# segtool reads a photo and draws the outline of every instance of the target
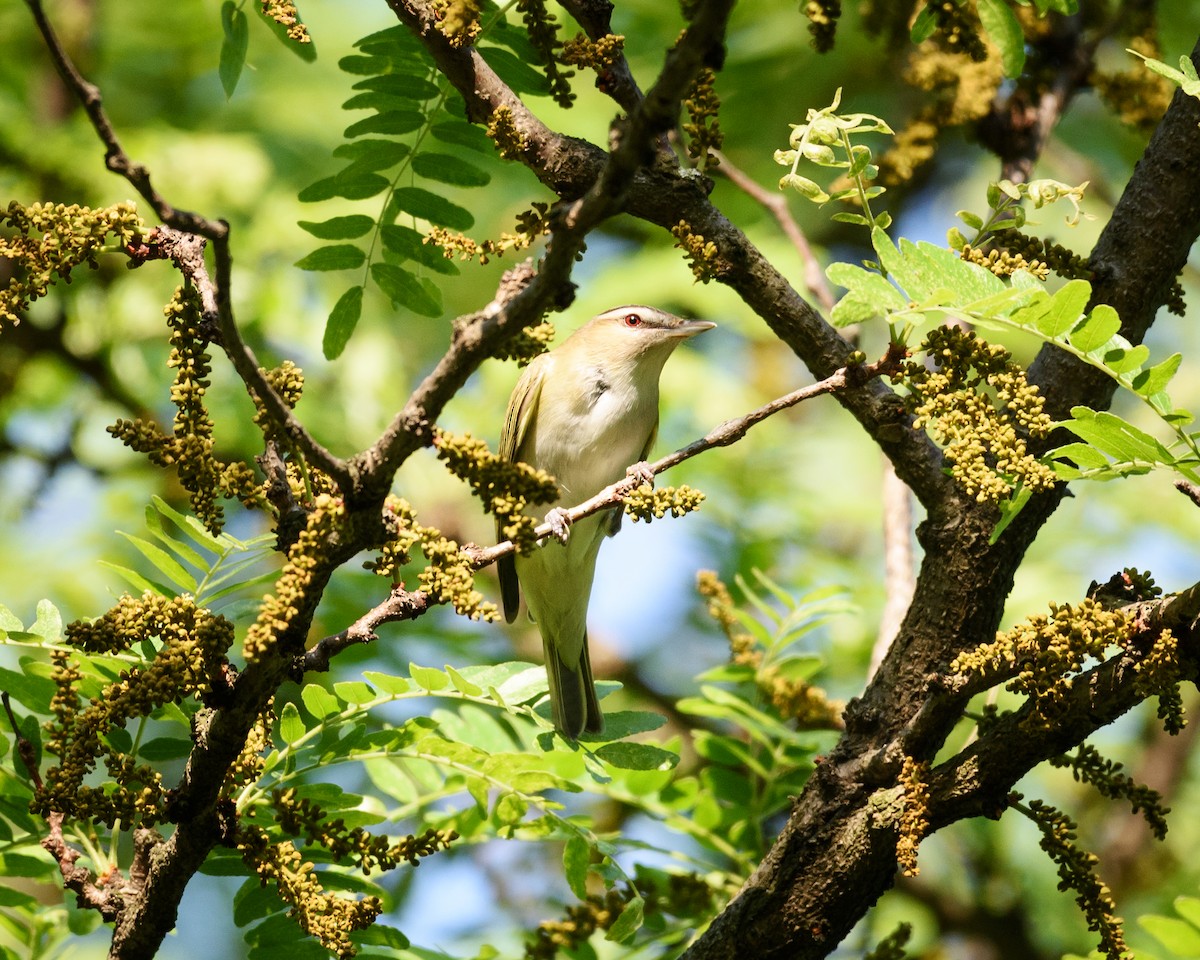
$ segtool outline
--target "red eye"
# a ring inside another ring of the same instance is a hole
[[[631,313],[626,315],[623,319],[624,324],[628,327],[638,327],[643,323],[642,319],[637,313]]]

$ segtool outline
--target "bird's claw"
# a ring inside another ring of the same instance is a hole
[[[639,481],[639,486],[646,485],[653,488],[655,475],[646,461],[640,461],[627,468],[626,473],[627,477],[634,478]]]
[[[569,531],[571,522],[566,511],[560,508],[554,508],[548,512],[545,518],[545,522],[550,525],[552,535],[561,542],[565,544],[569,536]]]

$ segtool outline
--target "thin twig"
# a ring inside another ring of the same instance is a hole
[[[835,302],[830,287],[804,234],[792,215],[785,196],[781,193],[767,190],[737,166],[722,151],[712,150],[718,161],[715,172],[722,175],[771,213],[784,233],[796,249],[804,268],[804,284],[827,314],[832,311]]]

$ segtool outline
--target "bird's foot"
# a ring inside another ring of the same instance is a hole
[[[566,511],[561,508],[554,508],[548,512],[544,521],[551,526],[551,534],[562,543],[567,543],[571,522]]]
[[[646,485],[653,488],[655,475],[647,461],[640,461],[627,468],[626,476],[638,480],[639,486]]]

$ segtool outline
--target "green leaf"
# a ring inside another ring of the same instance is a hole
[[[413,157],[412,168],[419,176],[446,184],[469,187],[483,186],[490,182],[491,176],[474,165],[453,155],[433,152],[423,152]]]
[[[1073,279],[1066,284],[1050,298],[1045,310],[1039,313],[1035,324],[1038,331],[1049,337],[1058,337],[1070,331],[1079,321],[1091,296],[1091,286],[1087,281],[1080,279]],[[1027,325],[1019,312],[1013,319]]]
[[[1148,398],[1162,392],[1179,369],[1182,359],[1181,354],[1175,353],[1165,360],[1134,377],[1132,383],[1133,389],[1140,395]]]
[[[1194,926],[1200,929],[1200,899],[1195,897],[1183,896],[1178,896],[1173,902],[1174,908],[1179,915],[1190,922]]]
[[[449,677],[441,671],[431,668],[420,666],[410,663],[410,675],[412,679],[418,686],[427,691],[432,692],[446,688],[449,684]]]
[[[140,745],[138,751],[139,757],[152,762],[159,762],[187,757],[191,752],[193,745],[189,739],[182,737],[161,737],[152,739]]]
[[[549,81],[545,75],[530,65],[532,61],[524,61],[508,51],[497,47],[488,47],[479,51],[483,58],[495,72],[514,92],[519,94],[526,93],[544,94],[549,92]]]
[[[493,816],[498,824],[511,826],[519,823],[524,817],[528,809],[528,802],[514,793],[506,793],[498,799],[494,807]]]
[[[1069,459],[1083,469],[1087,470],[1104,468],[1109,466],[1109,459],[1093,447],[1085,443],[1069,443],[1053,450],[1046,454],[1047,459],[1060,460]]]
[[[642,926],[645,902],[641,896],[635,896],[626,903],[621,913],[605,935],[606,940],[614,942],[623,942],[629,939]]]
[[[910,30],[910,41],[914,44],[919,44],[929,38],[935,30],[937,25],[937,15],[938,3],[932,2],[927,2],[915,19]]]
[[[221,8],[221,17],[223,37],[219,58],[219,77],[227,98],[231,98],[237,86],[245,61],[248,45],[249,30],[247,17],[233,0],[225,0]]]
[[[467,148],[489,155],[494,154],[495,146],[491,139],[478,126],[460,121],[447,121],[435,124],[430,129],[431,135],[437,140],[454,146]]]
[[[440,299],[430,293],[430,287],[423,284],[411,273],[393,264],[377,262],[370,265],[371,276],[382,291],[394,304],[405,307],[421,315],[432,317],[441,317],[442,310]]]
[[[564,871],[567,882],[575,896],[582,901],[587,897],[586,881],[591,858],[591,846],[580,834],[573,834],[565,844],[563,855]]]
[[[1112,307],[1106,304],[1099,304],[1069,333],[1069,341],[1076,348],[1086,353],[1090,353],[1107,344],[1120,329],[1120,318]]]
[[[476,697],[482,696],[484,692],[482,688],[475,684],[465,679],[459,672],[449,665],[446,665],[446,672],[449,677],[452,684],[459,692],[467,696]]]
[[[375,671],[363,671],[364,679],[384,694],[394,696],[410,692],[412,683],[406,678]]]
[[[1138,461],[1172,465],[1175,459],[1165,447],[1153,437],[1119,417],[1105,411],[1096,412],[1086,407],[1072,407],[1072,419],[1059,423],[1088,443],[1119,461]]]
[[[144,517],[147,528],[156,539],[171,553],[202,571],[211,571],[211,566],[209,561],[190,545],[169,534],[163,524],[164,516],[153,503],[148,503],[144,510]]]
[[[215,553],[223,553],[233,541],[226,533],[219,536],[211,534],[199,520],[174,508],[156,494],[150,499],[157,511],[187,533],[193,541]]]
[[[336,157],[348,159],[352,162],[342,173],[348,175],[357,175],[364,172],[371,172],[391,168],[403,160],[412,152],[407,144],[393,140],[369,138],[364,138],[340,144],[332,153]]]
[[[621,769],[642,770],[659,770],[673,768],[678,762],[679,758],[677,754],[650,744],[623,741],[604,744],[596,750],[596,755],[606,762]]]
[[[369,77],[354,84],[354,89],[391,97],[419,101],[424,101],[437,97],[440,93],[439,87],[422,76],[391,73]],[[349,105],[343,104],[344,109]]]
[[[360,284],[345,290],[329,314],[322,342],[322,350],[326,359],[332,360],[340,356],[353,333],[360,318],[364,288]]]
[[[365,235],[376,225],[374,219],[365,215],[346,215],[332,218],[321,222],[303,221],[297,221],[300,227],[317,238],[327,240],[353,239]]]
[[[318,248],[295,263],[300,269],[311,271],[324,271],[352,269],[362,266],[366,259],[366,253],[354,244],[337,244]]]
[[[1108,350],[1103,357],[1104,364],[1118,374],[1125,374],[1139,369],[1149,357],[1149,348],[1142,344],[1134,346],[1127,345]]]
[[[388,179],[375,173],[356,173],[345,177],[337,175],[319,180],[298,192],[298,200],[305,203],[317,202],[338,197],[353,200],[365,199],[376,195],[389,187],[390,183]]]
[[[309,63],[314,62],[317,58],[317,51],[315,43],[310,40],[306,43],[300,43],[288,36],[287,27],[262,13],[260,4],[255,4],[259,9],[261,20],[283,45],[302,60]]]
[[[420,112],[409,110],[394,110],[369,116],[352,124],[343,131],[344,138],[351,139],[369,133],[393,135],[402,135],[418,129],[424,124],[424,117]]]
[[[469,230],[475,223],[473,215],[468,211],[438,195],[417,187],[402,187],[394,190],[393,201],[397,209],[416,217],[452,229],[462,231]]]
[[[318,684],[311,683],[304,686],[301,692],[301,698],[305,706],[314,717],[321,721],[340,712],[341,707],[334,695]]]
[[[1193,957],[1200,956],[1200,930],[1183,920],[1172,917],[1160,916],[1151,914],[1138,917],[1138,924],[1175,955],[1179,957]]]
[[[333,688],[335,695],[349,704],[358,705],[372,702],[377,698],[377,694],[369,684],[361,681],[346,681],[334,683]]]
[[[117,574],[134,588],[139,593],[150,592],[170,597],[175,593],[167,586],[148,579],[139,573],[127,567],[103,560],[97,560],[98,565],[111,570]]]
[[[160,547],[144,539],[121,531],[116,532],[128,541],[169,580],[185,592],[195,593],[198,585],[194,577],[173,557]]]
[[[296,742],[308,731],[296,705],[289,700],[284,706],[280,714],[279,723],[279,733],[282,740],[288,744]]]
[[[29,710],[41,715],[48,715],[51,701],[57,690],[56,684],[49,678],[30,673],[19,673],[0,666],[0,689],[9,693],[13,700]],[[7,730],[7,719],[4,726],[0,728]]]
[[[1001,63],[1006,77],[1013,78],[1020,76],[1025,62],[1024,33],[1013,11],[1001,0],[977,0],[976,9],[984,30],[999,49],[1001,58]]]

